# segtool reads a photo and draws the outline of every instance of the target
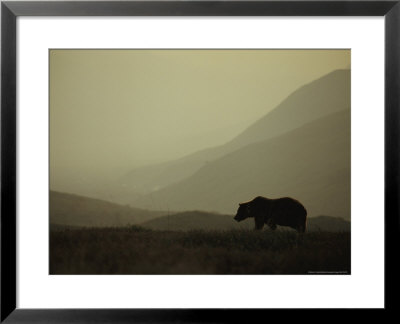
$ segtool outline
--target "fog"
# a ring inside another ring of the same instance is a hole
[[[225,143],[274,108],[292,92],[301,86],[337,69],[350,67],[349,50],[50,50],[50,158],[51,186],[62,190],[62,182],[71,178],[76,172],[80,173],[108,175],[121,174],[135,167],[175,159],[202,149]]]

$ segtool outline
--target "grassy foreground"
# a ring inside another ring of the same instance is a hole
[[[290,231],[271,232],[267,230],[261,232],[242,230],[220,231],[192,231],[186,232],[154,231],[135,226],[122,228],[63,229],[50,232],[50,274],[273,274],[350,273],[350,232],[312,232],[301,234]]]

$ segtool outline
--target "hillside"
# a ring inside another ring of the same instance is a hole
[[[253,221],[239,223],[233,220],[233,215],[226,215],[196,211],[188,211],[180,213],[158,217],[139,225],[141,226],[155,230],[187,231],[190,230],[226,230],[243,228],[244,229],[250,229],[254,227]]]
[[[202,150],[177,160],[135,169],[120,179],[118,185],[131,193],[148,193],[180,181],[192,175],[202,167],[211,162],[225,155],[249,144],[281,135],[297,128],[307,123],[341,110],[350,108],[350,70],[337,70],[298,89],[274,109],[244,131],[231,141],[223,145]]]
[[[115,226],[122,226],[132,224],[137,224],[165,214],[167,212],[154,211],[150,211],[123,206],[105,201],[64,193],[50,191],[49,203],[50,209],[50,224],[55,228],[60,225],[65,226],[88,226],[92,227]]]
[[[204,166],[192,176],[180,182],[164,188],[136,201],[131,204],[144,208],[153,209],[155,204],[162,206],[167,204],[171,210],[199,210],[229,214],[235,213],[239,202],[247,201],[259,195],[274,198],[288,196],[298,199],[305,205],[309,216],[314,216],[326,214],[349,219],[350,213],[350,110],[344,110],[307,124],[283,135],[246,146]]]
[[[227,215],[215,214],[197,211],[189,211],[167,216],[161,216],[140,224],[140,226],[154,230],[186,231],[193,230],[219,230],[223,231],[237,229],[243,229],[248,230],[254,228],[254,219],[248,219],[239,223],[233,220],[233,216]],[[347,221],[341,218],[326,216],[319,216],[307,219],[307,231],[330,231],[334,232],[341,231],[350,231],[350,222]],[[291,229],[287,227],[278,227],[278,230],[285,229]],[[268,230],[268,225],[264,227]]]
[[[351,228],[351,224],[350,222],[343,219],[344,218],[325,216],[318,216],[316,217],[310,218],[308,219],[308,223],[307,225],[308,231],[328,231],[337,232],[335,231],[342,232],[350,232]]]
[[[350,98],[351,90],[351,78],[350,70],[336,70],[310,83],[305,85],[294,92],[272,111],[259,120],[226,145],[233,148],[241,147],[248,144],[280,135],[297,128],[302,125],[319,119],[330,114],[350,108],[351,102]]]
[[[227,215],[198,211],[188,211],[177,213],[160,212],[143,210],[115,204],[100,200],[51,191],[50,194],[50,227],[52,231],[57,231],[66,229],[77,230],[83,227],[118,227],[130,225],[139,225],[142,227],[154,230],[186,231],[191,230],[219,230],[223,231],[237,229],[254,229],[254,221],[251,219],[239,223],[233,220],[233,215]],[[320,216],[308,219],[308,230],[339,231],[350,231],[350,223],[344,219],[327,216]]]

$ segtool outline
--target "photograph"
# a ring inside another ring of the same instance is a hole
[[[49,54],[49,275],[351,275],[351,49],[74,49],[50,48]]]

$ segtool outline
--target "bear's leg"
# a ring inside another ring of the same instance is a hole
[[[277,226],[272,219],[269,219],[267,222],[267,224],[270,228],[272,230],[276,230]]]
[[[264,226],[264,222],[262,218],[257,217],[253,218],[255,219],[255,230],[262,230]]]
[[[305,232],[305,228],[306,228],[305,224],[302,224],[297,227],[297,231],[300,233],[304,233]]]

